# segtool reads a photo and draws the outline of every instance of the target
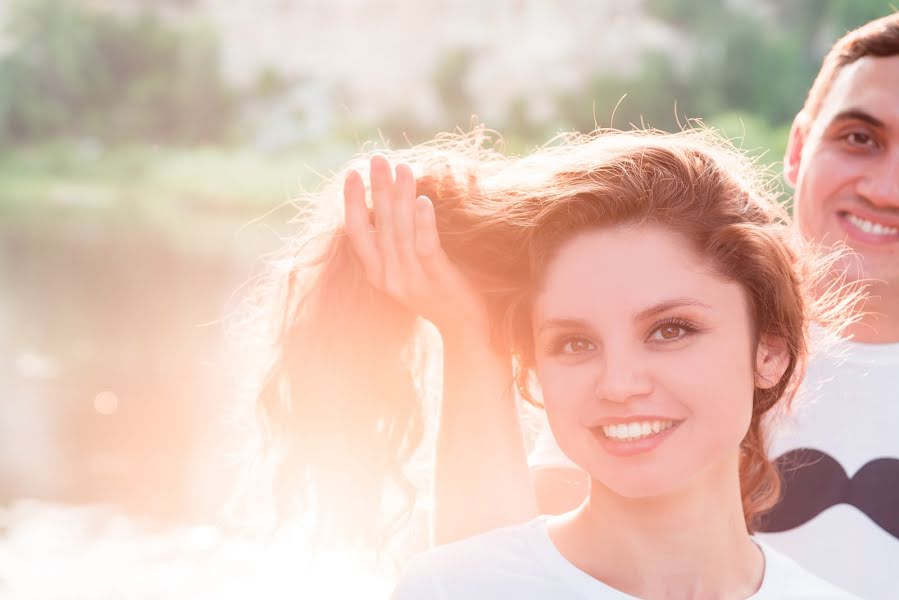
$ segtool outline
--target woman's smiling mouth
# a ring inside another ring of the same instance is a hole
[[[612,424],[602,426],[603,433],[609,438],[619,441],[630,442],[645,438],[658,433],[667,429],[676,423],[672,420],[645,420],[641,421],[633,421],[628,423]]]
[[[630,456],[647,452],[653,449],[665,440],[684,421],[661,418],[646,418],[641,417],[599,425],[591,430],[607,452],[615,456]]]

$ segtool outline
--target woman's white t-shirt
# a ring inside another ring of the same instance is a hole
[[[610,587],[577,568],[562,555],[551,540],[546,525],[547,517],[543,516],[523,525],[503,528],[430,550],[414,559],[392,595],[392,600],[450,599],[469,600],[506,599],[527,600],[589,599],[602,600],[636,600],[632,596]],[[856,598],[804,570],[788,558],[756,540],[764,555],[765,567],[762,585],[750,600],[847,600]]]

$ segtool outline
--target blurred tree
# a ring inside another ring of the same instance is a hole
[[[646,0],[644,5],[647,12],[655,17],[683,30],[711,30],[729,18],[729,12],[723,0],[707,0],[700,2],[693,0]]]
[[[559,111],[562,121],[581,131],[589,131],[598,126],[605,127],[627,128],[631,126],[648,126],[669,130],[678,128],[687,118],[703,114],[702,110],[708,103],[705,99],[709,86],[694,87],[690,79],[672,64],[668,56],[660,52],[649,52],[644,55],[641,71],[630,75],[598,75],[591,80],[586,87],[562,95],[559,99]]]
[[[461,48],[446,53],[439,60],[434,70],[432,79],[435,90],[443,105],[445,120],[445,129],[451,130],[458,126],[467,130],[470,124],[471,116],[476,113],[473,100],[467,88],[467,79],[475,58],[474,52],[469,49]]]
[[[193,143],[221,139],[226,133],[235,100],[219,73],[217,41],[208,30],[197,28],[174,28],[160,20],[148,9],[131,19],[92,9],[72,0],[17,0],[9,4],[2,34],[9,48],[0,59],[0,139],[21,141],[63,136],[85,136],[110,141],[134,140]]]
[[[724,110],[744,110],[760,114],[770,123],[779,123],[792,118],[801,106],[807,89],[814,74],[803,60],[801,41],[793,34],[778,30],[766,31],[764,25],[755,18],[732,18],[718,25],[718,37],[710,37],[704,44],[704,51],[692,69],[690,76],[695,86],[711,86],[721,95],[714,100],[714,105],[703,107],[711,114]]]
[[[565,129],[588,131],[598,126],[623,128],[646,125],[673,131],[686,126],[691,118],[698,118],[727,135],[775,173],[779,173],[791,120],[800,108],[823,57],[837,38],[870,20],[896,11],[894,0],[797,0],[789,2],[766,0],[751,3],[722,0],[644,0],[646,14],[673,27],[687,43],[686,51],[675,55],[656,50],[644,52],[639,70],[628,74],[597,73],[580,88],[560,95],[557,100],[558,122]],[[521,130],[513,132],[520,147],[539,141],[540,126],[521,119],[522,105],[514,102],[509,108],[509,123]],[[789,192],[784,197],[789,205]]]
[[[789,2],[783,2],[768,0],[767,5],[785,27],[794,30],[804,29],[810,33],[803,38],[809,40],[822,31],[833,38],[824,41],[828,44],[848,31],[876,18],[895,12],[897,5],[894,0],[793,0]]]
[[[688,104],[701,107],[705,116],[731,110],[749,111],[760,115],[770,124],[780,124],[791,119],[801,107],[808,89],[820,66],[821,60],[833,42],[847,31],[872,19],[895,12],[895,0],[794,0],[790,2],[767,1],[751,3],[742,3],[711,0],[700,2],[689,0],[648,0],[646,7],[650,14],[676,28],[695,43],[698,59],[692,62],[687,78],[690,83],[682,88]],[[703,88],[715,89],[719,97],[696,102],[690,96]]]

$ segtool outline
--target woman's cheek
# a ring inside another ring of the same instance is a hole
[[[575,365],[568,365],[557,362],[549,362],[537,368],[537,376],[540,383],[544,401],[547,411],[557,411],[567,413],[575,411],[587,400],[591,397],[592,381],[593,379],[589,367],[583,364]]]
[[[728,344],[718,344],[707,347],[708,352],[686,353],[681,357],[682,361],[677,373],[671,373],[668,378],[671,388],[677,389],[676,396],[680,398],[697,420],[729,439],[735,437],[741,438],[751,416],[753,387],[748,353]]]

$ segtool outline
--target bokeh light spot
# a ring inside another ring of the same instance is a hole
[[[95,396],[93,404],[96,412],[103,415],[112,415],[117,412],[119,405],[119,398],[114,392],[106,390],[99,393]]]

